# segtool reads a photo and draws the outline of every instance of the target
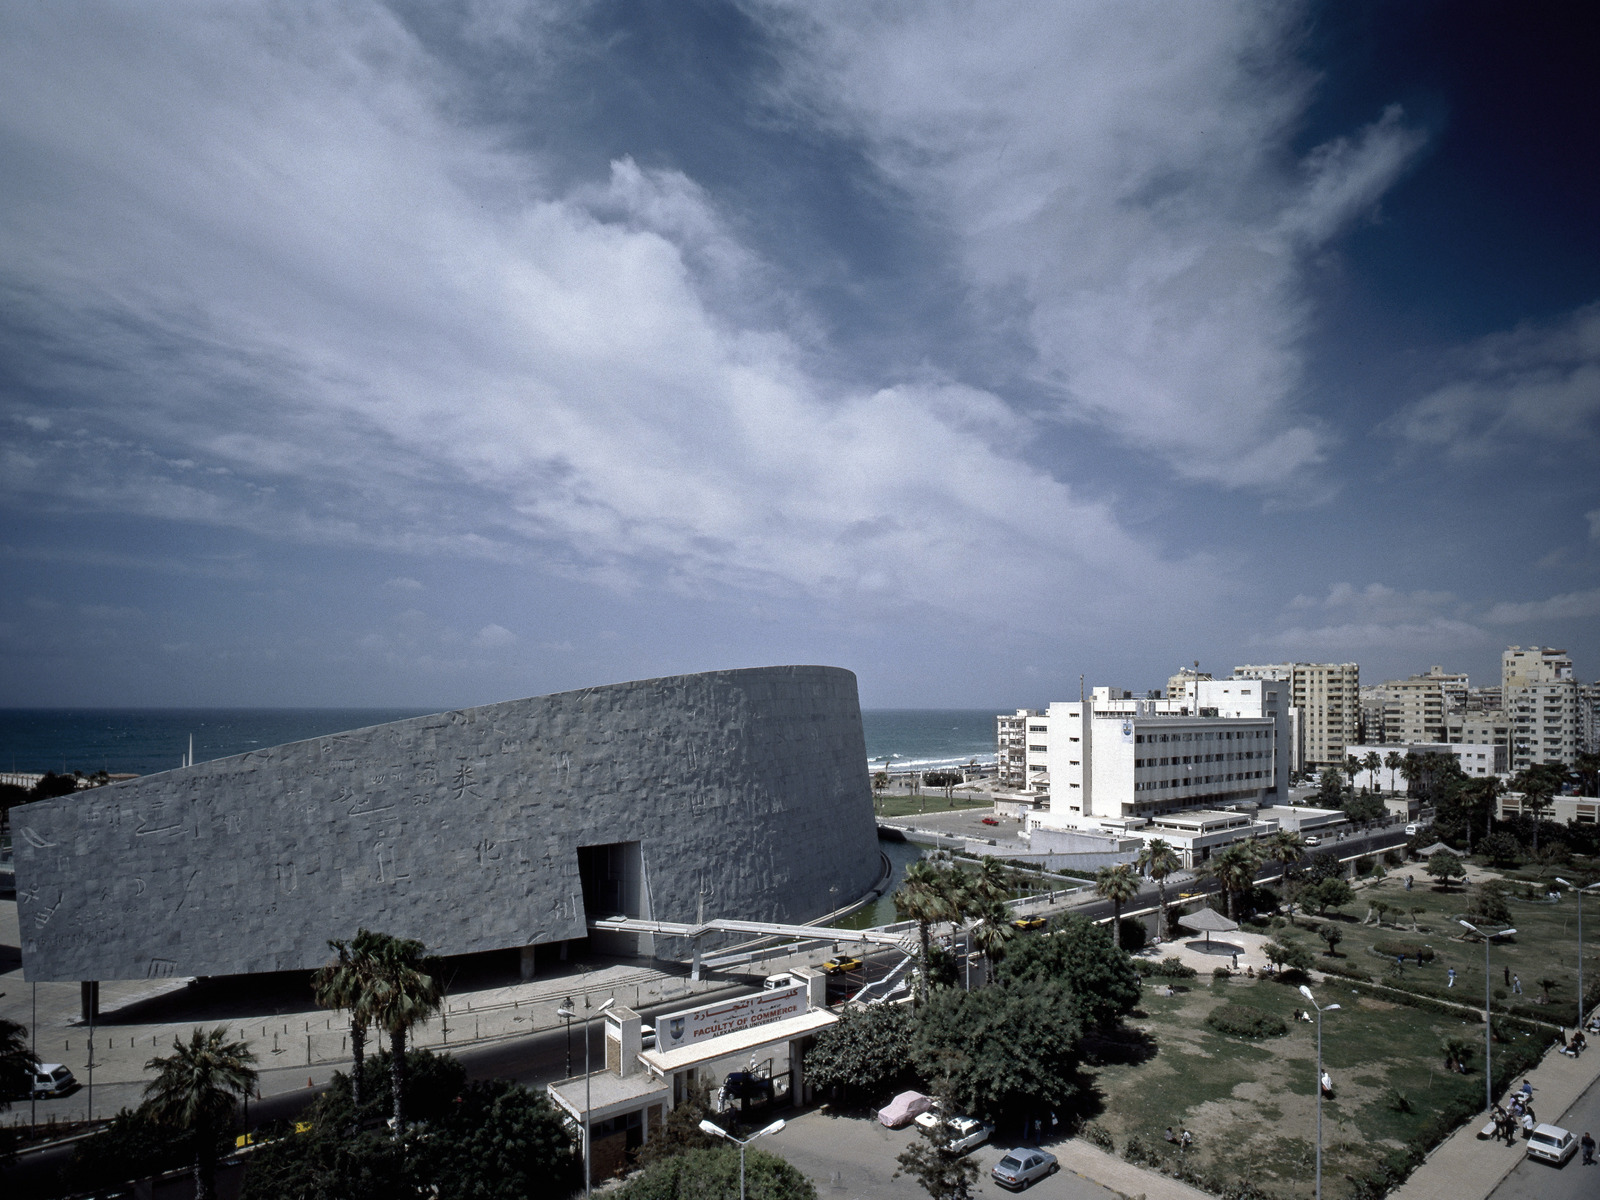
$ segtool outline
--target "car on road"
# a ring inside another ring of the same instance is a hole
[[[1527,1156],[1562,1167],[1576,1152],[1578,1144],[1577,1136],[1563,1128],[1548,1124],[1538,1124],[1525,1142]]]
[[[32,1087],[32,1095],[37,1098],[47,1098],[65,1095],[77,1086],[77,1082],[70,1068],[58,1063],[41,1063],[35,1069]]]
[[[841,974],[860,970],[863,964],[861,958],[850,956],[839,956],[825,961],[821,966],[826,974]]]
[[[1306,835],[1303,839],[1303,844],[1307,847],[1315,847],[1320,845],[1322,840],[1319,836],[1313,835]]]
[[[1054,1156],[1047,1151],[1035,1148],[1017,1148],[1006,1153],[992,1169],[991,1175],[998,1184],[1012,1190],[1020,1190],[1030,1184],[1055,1172],[1059,1166]]]
[[[1011,922],[1014,928],[1021,930],[1035,930],[1045,927],[1048,922],[1046,917],[1036,915],[1034,916],[1018,917]]]
[[[982,824],[990,826],[997,826],[1001,823],[995,817],[984,817],[980,819]]]
[[[1404,828],[1404,833],[1408,836],[1415,836],[1421,830],[1422,826],[1418,823],[1409,823]]]
[[[993,1132],[993,1127],[969,1116],[952,1115],[944,1119],[949,1129],[949,1149],[958,1154],[963,1154],[986,1141]],[[939,1125],[942,1115],[936,1107],[920,1114],[915,1119],[915,1124],[925,1131],[931,1132]]]

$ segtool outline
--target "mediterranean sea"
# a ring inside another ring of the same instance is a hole
[[[426,714],[440,710],[405,708],[339,709],[0,709],[0,770],[33,773],[74,771],[146,774],[178,768],[193,736],[194,761],[201,762],[262,748]],[[926,770],[977,762],[992,763],[994,755],[994,712],[987,710],[874,709],[862,712],[868,763],[875,769]]]

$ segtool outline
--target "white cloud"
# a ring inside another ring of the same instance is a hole
[[[516,644],[519,640],[516,634],[500,625],[491,623],[480,629],[472,640],[473,645],[481,649],[503,649]]]
[[[1493,605],[1485,615],[1484,620],[1492,624],[1507,625],[1535,622],[1579,619],[1600,616],[1600,588],[1557,595],[1541,601],[1521,602],[1501,602]]]
[[[783,101],[861,137],[880,172],[909,195],[924,219],[951,235],[971,284],[1003,310],[1022,300],[1024,335],[1035,353],[1037,375],[1057,395],[1062,419],[1092,421],[1165,458],[1178,476],[1232,486],[1287,489],[1326,456],[1331,435],[1299,405],[1308,304],[1302,279],[1305,257],[1374,205],[1415,155],[1422,139],[1392,108],[1366,129],[1313,150],[1295,170],[1289,148],[1312,83],[1292,62],[1303,19],[1293,5],[1004,4],[885,7],[851,2],[758,8],[796,49],[780,87]]]
[[[1590,304],[1549,325],[1529,324],[1481,339],[1457,354],[1461,374],[1405,408],[1384,426],[1417,445],[1437,449],[1456,459],[1483,459],[1503,452],[1509,441],[1589,442],[1600,433],[1600,304]]]
[[[1394,651],[1449,653],[1484,644],[1488,635],[1474,623],[1470,606],[1449,592],[1428,590],[1404,591],[1376,581],[1359,588],[1348,582],[1334,583],[1324,597],[1297,595],[1285,606],[1285,627],[1253,637],[1252,644],[1276,649],[1293,657],[1330,657],[1346,662],[1375,654],[1389,658]]]
[[[395,577],[386,581],[384,586],[397,591],[415,591],[423,589],[423,584],[415,579],[407,577]]]
[[[7,10],[0,33],[0,132],[20,149],[0,193],[0,287],[56,354],[17,366],[33,384],[70,398],[80,436],[35,437],[1,485],[41,506],[90,508],[249,528],[274,538],[525,561],[615,587],[744,588],[818,597],[879,611],[915,603],[1057,629],[1124,614],[1126,590],[1202,606],[1224,586],[1203,557],[1174,563],[1120,525],[1113,503],[1087,499],[1022,459],[1032,430],[992,394],[934,379],[865,390],[812,374],[789,326],[767,319],[793,301],[741,302],[772,287],[762,265],[731,233],[713,198],[681,174],[618,160],[605,182],[554,190],[540,161],[461,121],[450,77],[385,9],[355,6],[261,15],[252,10],[119,10],[85,22],[44,7]],[[1265,473],[1315,456],[1305,427],[1275,418],[1244,418],[1245,452]]]

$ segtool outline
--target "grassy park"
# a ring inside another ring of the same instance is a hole
[[[993,797],[973,797],[957,796],[947,799],[941,791],[934,789],[915,795],[898,794],[894,795],[879,794],[875,796],[876,814],[881,817],[893,817],[968,809],[993,807]]]
[[[1334,1096],[1323,1103],[1324,1190],[1331,1197],[1380,1196],[1402,1162],[1424,1151],[1483,1109],[1483,945],[1456,922],[1475,911],[1475,888],[1440,888],[1418,869],[1408,893],[1404,869],[1356,888],[1354,901],[1319,917],[1277,918],[1246,929],[1307,948],[1330,973],[1311,985],[1319,1003],[1342,1006],[1323,1018],[1323,1063],[1334,1079]],[[1101,1105],[1086,1133],[1132,1161],[1185,1175],[1215,1193],[1246,1180],[1264,1197],[1311,1197],[1315,1146],[1315,1024],[1292,1019],[1295,1010],[1308,1008],[1291,978],[1147,979],[1132,1041],[1100,1043],[1094,1081]],[[1492,988],[1499,1032],[1494,1065],[1497,1085],[1531,1065],[1562,1025],[1569,1031],[1576,1014],[1576,899],[1552,903],[1518,881],[1504,898],[1518,935],[1492,946]],[[1206,1017],[1225,1005],[1242,1005],[1285,1023],[1283,1032],[1254,1039],[1216,1031]],[[1585,985],[1592,998],[1600,987],[1600,955],[1586,937]],[[1403,944],[1433,952],[1426,965],[1396,965],[1393,951]],[[1163,1138],[1167,1127],[1188,1129],[1195,1140],[1185,1159]],[[1316,930],[1326,922],[1343,934],[1333,958]],[[1445,1044],[1454,1040],[1466,1072],[1446,1069]],[[1600,934],[1600,904],[1585,916],[1589,938]],[[1523,995],[1513,995],[1504,982],[1505,968],[1522,979]],[[1451,966],[1458,972],[1455,988],[1446,986]]]

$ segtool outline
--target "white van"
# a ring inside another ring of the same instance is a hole
[[[41,1063],[35,1070],[32,1088],[33,1096],[37,1098],[48,1098],[66,1094],[76,1086],[77,1082],[71,1070],[62,1064],[54,1063]]]
[[[1404,828],[1404,833],[1408,836],[1415,836],[1423,826],[1417,823],[1409,823]]]
[[[766,977],[762,986],[764,990],[777,990],[798,985],[801,981],[790,973],[781,973]]]

